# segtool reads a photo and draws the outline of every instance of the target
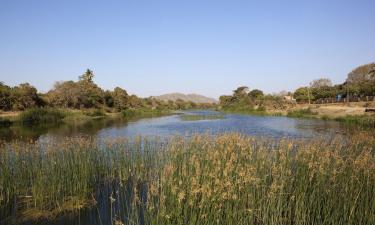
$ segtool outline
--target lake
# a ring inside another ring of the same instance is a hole
[[[125,137],[131,139],[138,136],[149,137],[168,138],[176,135],[188,138],[195,134],[200,134],[213,135],[234,132],[252,136],[278,139],[280,138],[303,139],[308,139],[316,137],[322,137],[329,138],[330,136],[347,135],[354,130],[335,121],[328,121],[312,119],[300,119],[284,117],[257,116],[226,113],[226,114],[214,111],[187,111],[181,113],[159,117],[128,120],[116,118],[108,118],[91,120],[77,124],[64,124],[52,127],[26,127],[16,126],[0,129],[0,138],[6,141],[13,141],[17,140],[26,141],[50,142],[62,140],[67,137],[91,137],[95,139],[100,140]],[[124,209],[122,204],[126,205],[129,198],[126,186],[112,184],[98,187],[95,198],[98,203],[94,208],[85,209],[77,213],[66,215],[61,217],[56,220],[46,222],[49,224],[69,224],[92,225],[113,224],[113,218],[117,216],[111,212],[115,212],[119,215],[127,215],[126,208]],[[3,214],[17,219],[17,213],[5,211]],[[116,199],[120,199],[112,205],[109,200],[114,193],[116,193]],[[36,224],[33,222],[26,222],[25,225]],[[130,180],[126,185],[133,185]],[[141,186],[140,191],[146,192]],[[2,213],[0,208],[0,217]]]
[[[213,135],[223,133],[234,132],[254,136],[258,136],[274,138],[310,138],[330,134],[344,134],[351,131],[346,126],[334,121],[328,121],[313,119],[301,119],[284,117],[258,116],[234,114],[225,114],[214,111],[188,111],[178,114],[159,117],[138,119],[129,121],[120,119],[110,118],[97,119],[77,124],[63,124],[58,126],[46,127],[32,127],[16,126],[9,128],[4,128],[0,129],[0,138],[6,141],[17,140],[49,141],[61,138],[76,136],[88,136],[96,138],[110,138],[127,137],[131,138],[136,136],[167,137],[177,135],[189,137],[194,134],[208,134]]]

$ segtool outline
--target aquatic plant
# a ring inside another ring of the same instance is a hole
[[[310,118],[315,116],[319,114],[316,112],[314,112],[310,109],[312,108],[305,108],[307,109],[302,109],[291,111],[290,110],[287,114],[288,117],[303,118]]]
[[[116,191],[111,191],[107,199],[112,222],[127,224],[303,224],[375,224],[375,140],[373,136],[360,134],[345,138],[339,136],[327,139],[301,140],[281,140],[257,139],[237,134],[226,134],[214,137],[198,135],[188,139],[177,137],[167,140],[152,140],[141,138],[134,140],[96,140],[84,138],[70,138],[60,142],[42,143],[12,143],[2,144],[0,150],[0,218],[10,218],[10,208],[16,208],[20,219],[36,219],[42,216],[52,219],[63,212],[91,207],[101,203],[95,196],[96,191],[100,190],[108,184],[116,184]]]
[[[26,110],[19,115],[19,120],[22,124],[27,125],[34,125],[53,124],[60,123],[65,118],[66,114],[62,111],[58,109],[52,108],[34,108]]]
[[[353,115],[349,115],[344,117],[339,117],[335,119],[336,121],[343,122],[349,124],[359,125],[363,127],[375,128],[375,115],[356,115],[358,116]]]

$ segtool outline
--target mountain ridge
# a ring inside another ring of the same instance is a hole
[[[190,101],[196,103],[218,103],[218,100],[212,98],[197,94],[193,93],[189,94],[185,94],[177,92],[173,92],[175,93],[162,94],[164,95],[157,96],[153,96],[154,99],[165,101],[176,101],[179,99],[183,100],[184,101]]]

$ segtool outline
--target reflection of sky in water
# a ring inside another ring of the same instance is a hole
[[[252,115],[225,114],[213,111],[192,111],[183,113],[192,116],[193,120],[184,119],[183,115],[175,115],[153,118],[147,118],[134,121],[128,121],[119,119],[109,118],[98,120],[91,120],[85,123],[79,124],[64,124],[60,126],[38,130],[39,129],[14,129],[12,133],[9,129],[4,133],[4,137],[10,140],[22,137],[26,140],[39,140],[39,142],[51,142],[69,137],[84,136],[88,137],[111,138],[127,137],[131,138],[135,136],[166,137],[177,135],[189,137],[193,134],[207,134],[214,135],[224,133],[235,132],[253,136],[257,136],[277,138],[287,137],[290,138],[309,138],[317,136],[324,136],[339,133],[344,134],[354,132],[334,121],[327,121],[311,119],[299,119],[284,117],[250,116]]]
[[[213,134],[233,132],[241,133],[254,136],[262,136],[278,138],[285,137],[298,138],[303,137],[308,138],[321,133],[320,130],[323,130],[329,134],[331,126],[325,122],[317,120],[310,120],[296,119],[284,117],[269,117],[242,115],[228,114],[222,119],[206,120],[190,121],[182,120],[179,115],[168,116],[160,118],[143,119],[135,122],[132,122],[123,127],[109,128],[103,129],[98,132],[97,136],[101,138],[110,137],[133,137],[138,135],[145,136],[157,136],[166,137],[176,135],[185,135],[189,136],[196,133]],[[197,112],[188,112],[191,114],[201,115],[207,113],[199,111]],[[212,114],[213,112],[206,112]]]

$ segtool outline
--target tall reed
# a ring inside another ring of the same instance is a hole
[[[346,138],[338,137],[327,140],[320,139],[310,140],[280,140],[256,139],[236,134],[226,134],[215,137],[198,135],[188,139],[176,137],[166,141],[151,140],[140,138],[131,141],[117,140],[67,139],[61,142],[45,143],[14,143],[2,145],[0,149],[0,207],[4,213],[0,218],[9,217],[10,211],[4,210],[16,204],[20,217],[35,219],[43,215],[51,218],[66,211],[80,209],[100,203],[93,198],[96,189],[106,183],[119,183],[118,191],[112,193],[109,197],[111,213],[118,223],[132,224],[253,224],[375,224],[375,138],[368,135],[358,135]]]

